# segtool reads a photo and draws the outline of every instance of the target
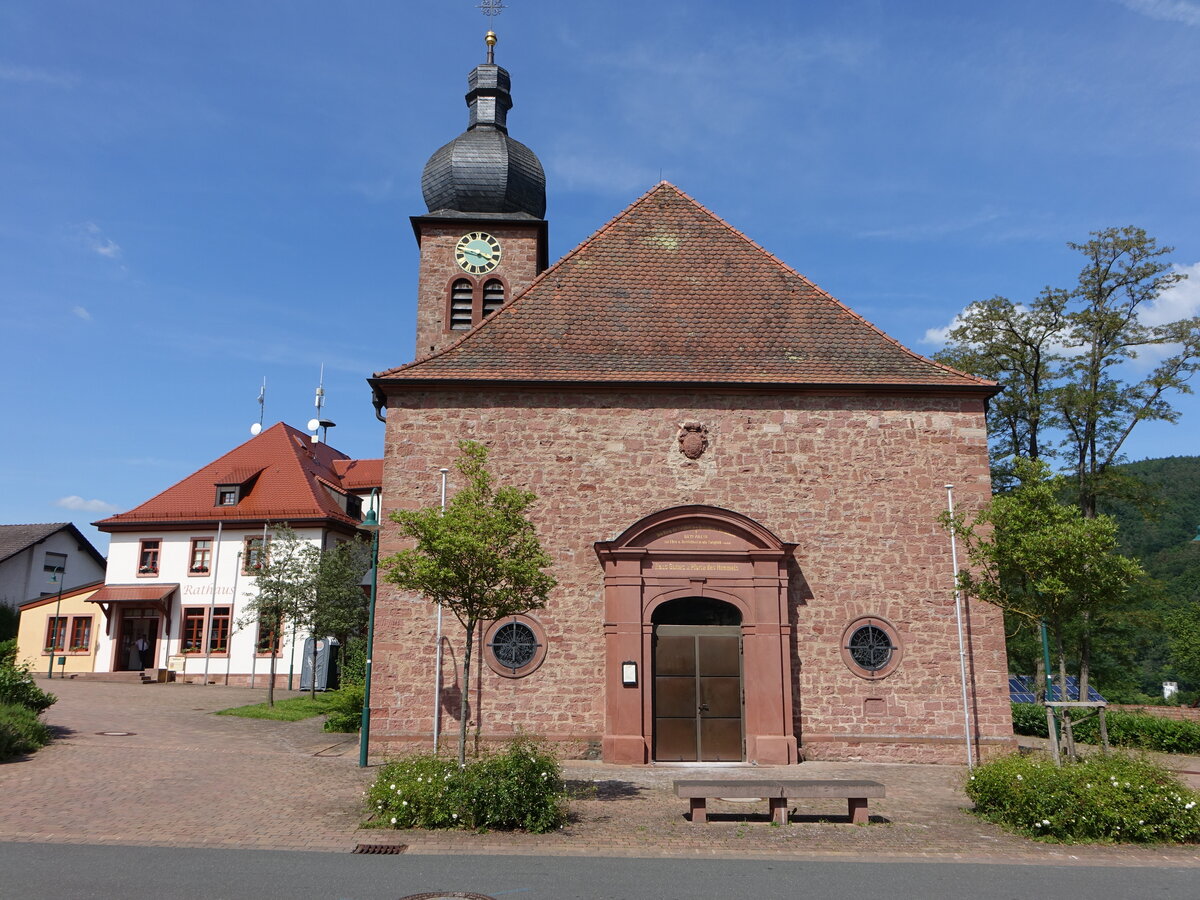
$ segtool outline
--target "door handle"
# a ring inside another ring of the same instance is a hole
[[[697,711],[704,712],[709,711],[709,704],[700,704]]]

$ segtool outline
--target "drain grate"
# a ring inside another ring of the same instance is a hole
[[[136,733],[124,731],[102,731],[95,733],[100,736],[134,736]]]
[[[358,843],[351,852],[354,854],[400,854],[405,852],[408,848],[408,844]]]
[[[464,892],[426,892],[422,893],[409,895],[399,898],[399,900],[495,900],[495,898],[489,896],[476,893]]]

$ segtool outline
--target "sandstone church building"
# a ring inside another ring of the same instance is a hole
[[[486,444],[498,482],[528,487],[539,496],[531,515],[558,582],[547,607],[486,626],[470,685],[461,685],[462,629],[449,613],[443,644],[441,731],[456,734],[460,691],[469,690],[472,729],[486,742],[526,733],[613,763],[712,761],[781,764],[817,759],[963,762],[967,737],[949,539],[935,521],[952,482],[961,506],[978,509],[990,496],[984,407],[997,386],[925,359],[892,339],[671,184],[662,181],[557,263],[548,266],[544,173],[535,153],[509,136],[510,74],[494,63],[491,33],[487,61],[468,75],[469,129],[431,156],[421,179],[428,212],[411,219],[420,251],[416,360],[371,378],[377,412],[387,419],[383,487],[386,509],[436,504],[438,470],[453,465],[461,438]],[[435,609],[420,599],[381,585],[376,623],[371,749],[376,758],[431,742],[434,725]],[[977,756],[1007,749],[1012,741],[1002,620],[996,608],[971,603],[964,618],[969,728]],[[382,554],[399,549],[399,538],[384,528]]]

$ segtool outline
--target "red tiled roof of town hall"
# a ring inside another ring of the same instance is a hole
[[[325,443],[312,443],[309,434],[279,422],[132,510],[95,522],[101,530],[116,530],[127,525],[197,521],[206,522],[267,521],[278,522],[323,519],[358,525],[358,520],[346,514],[324,485],[350,493],[381,485],[382,460],[353,460]],[[234,506],[215,505],[217,484],[248,483],[249,491]]]
[[[535,280],[525,292],[466,335],[432,355],[376,375],[382,380],[483,380],[585,382],[747,383],[788,385],[909,386],[991,391],[993,383],[935,363],[905,348],[671,184],[662,182]]]

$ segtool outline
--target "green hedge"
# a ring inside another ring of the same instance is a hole
[[[1113,752],[1057,767],[1048,760],[1018,756],[1006,757],[978,767],[965,784],[978,816],[1037,839],[1061,842],[1194,842],[1200,839],[1200,795],[1182,786],[1169,771],[1145,760]]]
[[[558,761],[528,740],[516,740],[503,753],[471,762],[461,769],[454,759],[429,755],[414,755],[384,766],[367,795],[367,807],[373,818],[371,824],[397,828],[428,828],[521,829],[535,833],[545,833],[561,826],[566,820],[565,792]]]
[[[331,700],[326,721],[324,725],[324,731],[329,732],[352,733],[360,731],[365,689],[363,684],[345,684],[330,696]]]
[[[1116,711],[1105,711],[1109,741],[1112,746],[1171,753],[1200,754],[1200,723],[1184,720],[1170,719],[1143,713]],[[1012,709],[1014,732],[1018,734],[1044,737],[1048,737],[1045,710],[1040,704],[1014,703]],[[1072,727],[1076,741],[1092,744],[1100,744],[1098,717],[1094,716]]]
[[[19,704],[0,703],[0,762],[16,756],[32,752],[50,742],[51,736],[49,729],[41,720],[38,713]]]
[[[57,697],[44,691],[37,686],[27,666],[0,664],[0,704],[15,704],[39,713],[57,702]]]

